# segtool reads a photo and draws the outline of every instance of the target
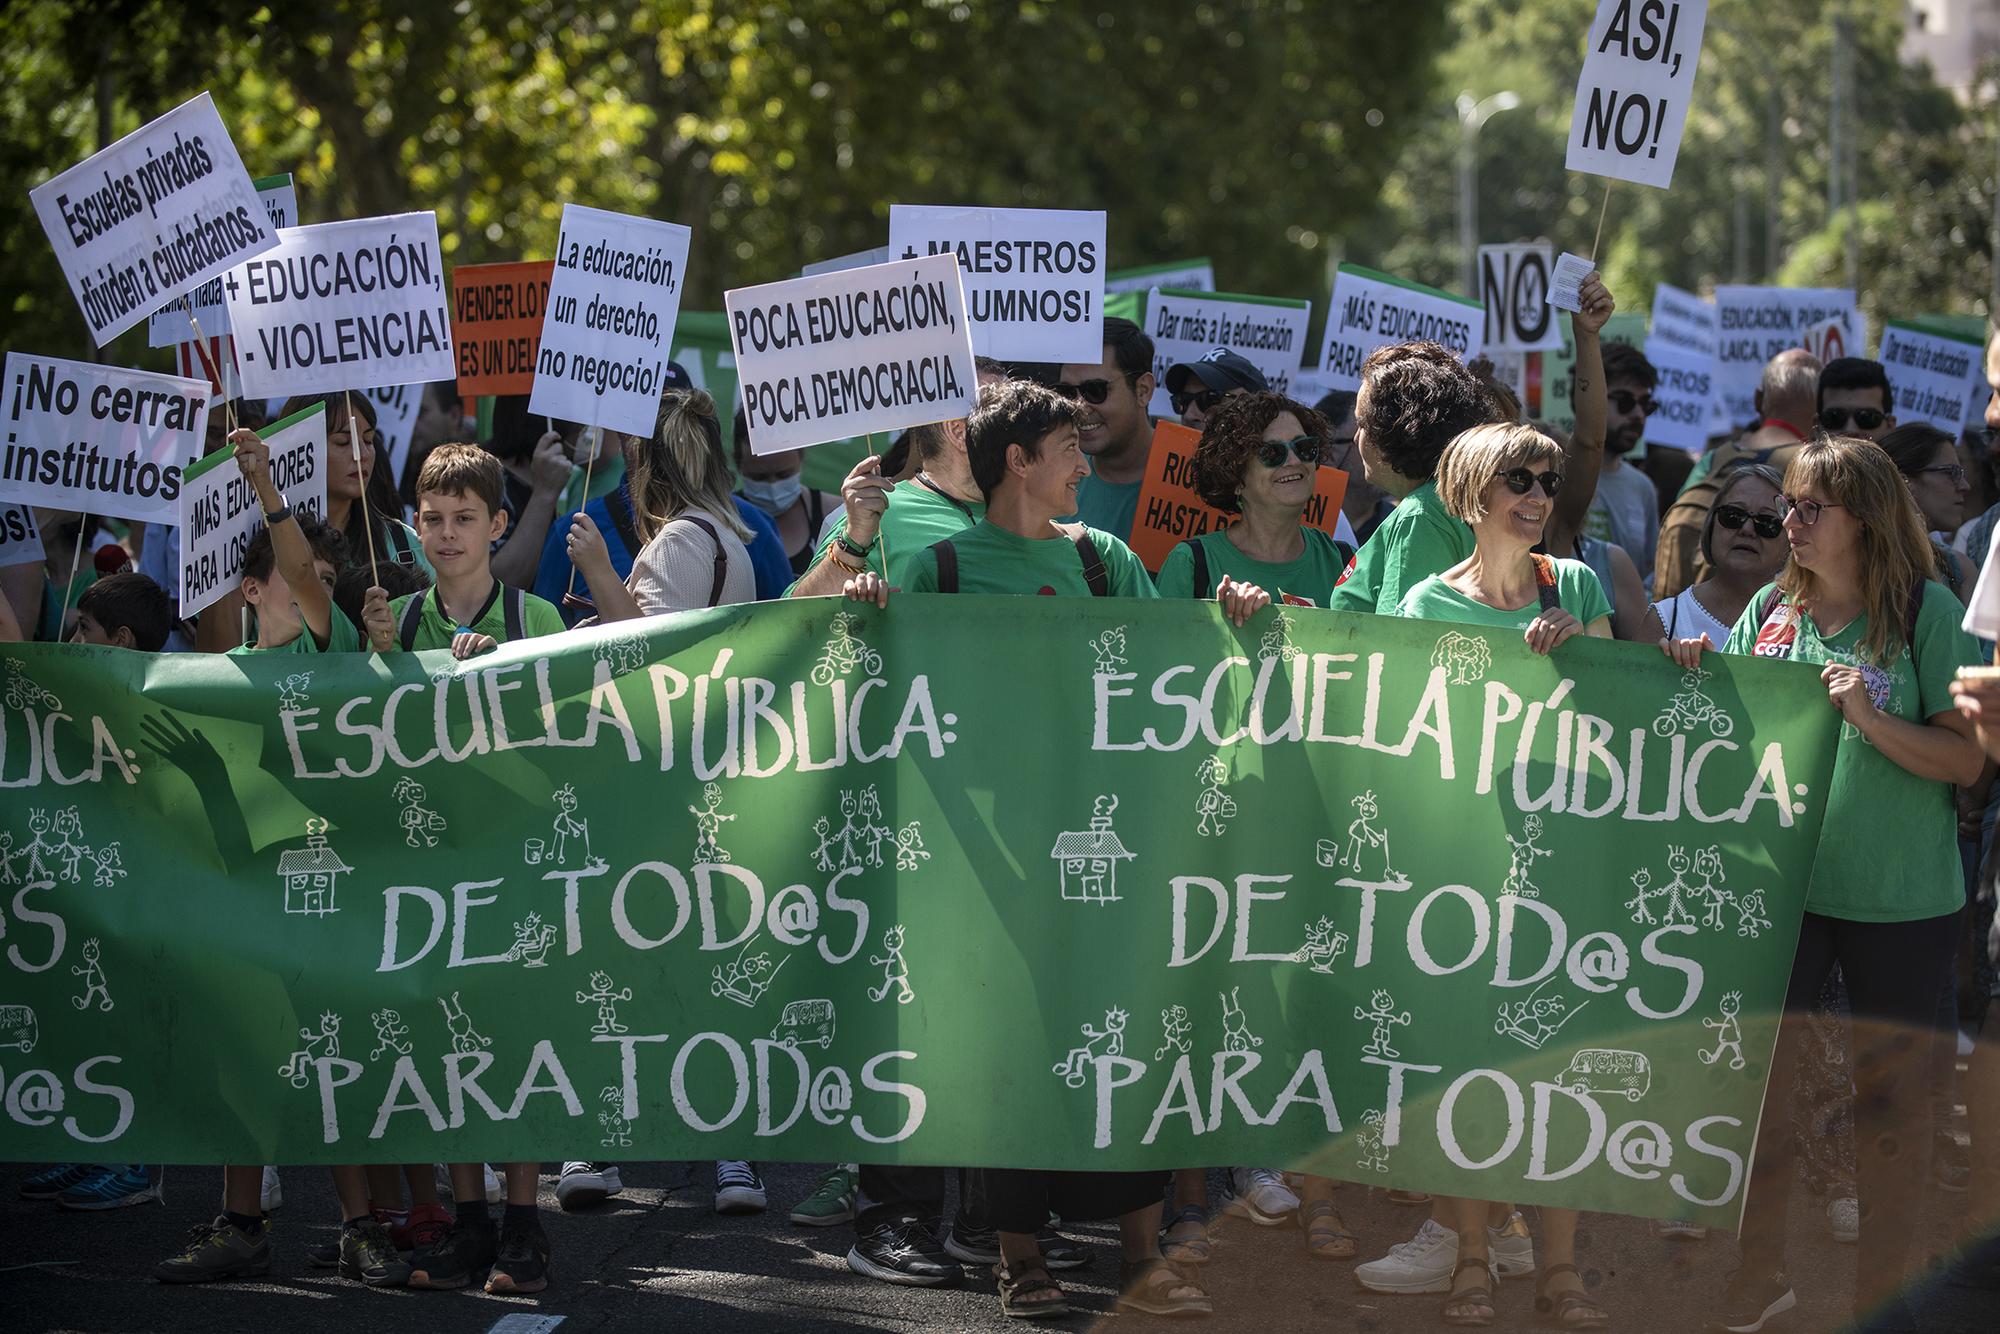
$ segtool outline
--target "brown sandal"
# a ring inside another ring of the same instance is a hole
[[[1206,1291],[1197,1283],[1183,1275],[1178,1268],[1161,1258],[1150,1258],[1136,1262],[1122,1261],[1117,1305],[1120,1310],[1169,1317],[1204,1316],[1213,1314],[1213,1305]]]
[[[1608,1328],[1611,1322],[1609,1312],[1579,1290],[1550,1295],[1547,1288],[1549,1279],[1563,1273],[1575,1275],[1580,1285],[1583,1277],[1573,1264],[1558,1264],[1544,1267],[1540,1277],[1535,1305],[1539,1318],[1544,1322],[1568,1329],[1598,1330]]]
[[[1452,1275],[1453,1289],[1442,1305],[1440,1314],[1445,1324],[1455,1326],[1490,1326],[1495,1316],[1493,1297],[1493,1276],[1489,1259],[1481,1257],[1464,1257],[1458,1260]],[[1479,1269],[1484,1277],[1484,1286],[1477,1288],[1456,1289],[1457,1274],[1469,1268]]]
[[[1067,1300],[1060,1287],[1051,1277],[1044,1260],[1039,1255],[1009,1264],[1004,1257],[992,1270],[998,1281],[999,1302],[1003,1315],[1012,1318],[1034,1319],[1057,1318],[1068,1314]],[[1054,1293],[1052,1298],[1042,1296]]]
[[[1344,1227],[1344,1221],[1330,1200],[1317,1200],[1301,1206],[1298,1217],[1305,1236],[1308,1253],[1315,1258],[1331,1260],[1353,1258],[1358,1252],[1358,1238]]]

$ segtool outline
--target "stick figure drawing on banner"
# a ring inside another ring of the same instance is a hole
[[[895,924],[883,936],[883,956],[870,956],[870,964],[884,967],[884,978],[880,987],[870,989],[868,994],[871,1001],[880,1002],[894,990],[898,1004],[907,1004],[915,998],[909,983],[909,968],[903,956],[904,930],[902,924]]]
[[[1747,1063],[1742,1048],[1742,1035],[1739,1016],[1742,993],[1732,990],[1719,999],[1720,1018],[1703,1018],[1703,1027],[1716,1031],[1716,1047],[1712,1050],[1698,1053],[1699,1060],[1706,1065],[1716,1065],[1727,1053],[1729,1069],[1739,1071],[1744,1069]]]
[[[1392,1026],[1408,1026],[1412,1020],[1408,1010],[1398,1011],[1392,996],[1387,990],[1377,989],[1373,991],[1368,1009],[1356,1006],[1353,1011],[1355,1019],[1372,1025],[1371,1039],[1363,1049],[1365,1054],[1391,1059],[1397,1058],[1400,1054],[1391,1044]]]

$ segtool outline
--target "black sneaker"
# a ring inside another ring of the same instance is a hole
[[[892,1284],[931,1287],[958,1283],[961,1270],[942,1249],[929,1229],[916,1219],[898,1219],[860,1233],[846,1258],[851,1271]]]
[[[338,1247],[338,1266],[341,1277],[361,1282],[371,1288],[401,1287],[407,1285],[412,1273],[412,1265],[401,1258],[390,1238],[387,1228],[372,1218],[343,1226]]]
[[[1773,1319],[1794,1309],[1797,1304],[1796,1294],[1783,1270],[1759,1271],[1740,1269],[1733,1274],[1725,1294],[1721,1311],[1711,1323],[1710,1329],[1728,1334],[1753,1334],[1766,1328]]]
[[[341,1245],[337,1236],[335,1240],[310,1248],[306,1253],[308,1263],[314,1268],[333,1269],[339,1266],[341,1258]]]
[[[458,1289],[484,1280],[497,1255],[498,1245],[497,1229],[491,1226],[467,1226],[455,1220],[435,1247],[416,1256],[408,1283],[411,1288],[438,1290]]]
[[[1063,1236],[1051,1225],[1043,1228],[1035,1234],[1046,1267],[1052,1271],[1063,1271],[1079,1269],[1087,1266],[1090,1262],[1090,1254],[1087,1247]]]
[[[948,1255],[965,1264],[980,1266],[990,1266],[1000,1263],[1001,1256],[997,1233],[993,1228],[979,1226],[961,1211],[954,1219],[943,1240],[942,1249]]]
[[[269,1227],[263,1227],[254,1237],[228,1222],[227,1217],[217,1217],[214,1222],[190,1229],[184,1251],[154,1267],[154,1278],[166,1283],[193,1283],[262,1275],[270,1269]]]
[[[538,1225],[507,1228],[502,1237],[497,1258],[484,1288],[488,1293],[514,1295],[540,1292],[548,1287],[550,1248],[545,1231]]]

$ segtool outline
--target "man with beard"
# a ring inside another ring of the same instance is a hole
[[[1145,408],[1155,389],[1153,340],[1135,323],[1115,316],[1103,320],[1103,357],[1099,364],[1064,364],[1054,390],[1080,407],[1080,448],[1089,459],[1093,473],[1078,486],[1076,521],[1114,536],[1122,542],[1129,542],[1154,428]]]
[[[1585,526],[1586,535],[1622,546],[1642,572],[1653,568],[1659,524],[1660,504],[1653,480],[1627,459],[1643,438],[1646,418],[1656,407],[1652,392],[1658,381],[1657,371],[1640,350],[1624,342],[1605,343],[1603,357],[1607,404],[1605,451],[1598,483]]]

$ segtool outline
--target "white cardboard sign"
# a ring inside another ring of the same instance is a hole
[[[1522,352],[1551,350],[1562,347],[1563,339],[1559,319],[1548,302],[1553,248],[1547,244],[1482,245],[1479,249],[1480,294],[1485,313],[1483,350],[1488,353],[1508,351]]]
[[[539,347],[530,412],[648,438],[655,430],[692,236],[688,227],[566,203]]]
[[[45,558],[44,545],[31,507],[24,505],[0,506],[0,568],[40,562]]]
[[[892,204],[889,251],[898,260],[955,251],[962,273],[975,353],[1004,360],[1097,364],[1103,357],[1102,324],[1106,266],[1106,213],[1099,211],[914,206]]]
[[[1653,297],[1649,343],[1657,342],[1702,356],[1715,357],[1717,349],[1717,313],[1714,304],[1692,293],[1666,283],[1658,283]]]
[[[264,524],[263,511],[253,488],[236,465],[233,445],[201,459],[185,476],[176,511],[179,530],[179,604],[182,617],[193,615],[238,586],[249,541]],[[318,403],[259,432],[269,448],[271,481],[296,514],[324,521],[326,510],[326,461],[328,452],[325,403]]]
[[[228,313],[221,280],[218,276],[185,295],[186,307],[179,298],[163,306],[152,314],[148,322],[148,345],[155,348],[172,346],[195,340],[197,323],[202,337],[217,338],[229,333]],[[289,173],[258,179],[254,184],[266,216],[274,230],[299,226],[296,189]]]
[[[279,231],[279,248],[232,271],[222,280],[243,389],[250,398],[342,391],[355,386],[455,379],[456,368],[435,214],[429,211],[313,225]]]
[[[1984,400],[1984,346],[1952,338],[1899,321],[1889,321],[1884,331],[1878,358],[1886,370],[1894,396],[1894,413],[1900,423],[1926,422],[1958,438],[1966,427],[1974,422],[1973,409]]]
[[[100,347],[168,301],[278,243],[254,187],[206,91],[30,191],[31,200],[95,342]]]
[[[1655,338],[1649,339],[1643,351],[1660,377],[1651,394],[1659,406],[1645,422],[1646,443],[1696,450],[1703,448],[1711,432],[1710,415],[1714,391],[1715,371],[1713,358]]]
[[[1175,418],[1165,374],[1172,365],[1195,362],[1220,348],[1236,352],[1263,373],[1273,391],[1295,398],[1304,392],[1296,382],[1304,356],[1310,313],[1309,302],[1265,297],[1152,289],[1147,299],[1145,330],[1154,342],[1155,389],[1147,410],[1154,417]]]
[[[4,400],[0,400],[0,426],[7,434],[0,450],[0,500],[151,522],[171,522],[184,470],[203,454],[211,391],[206,381],[9,352],[5,364]]]
[[[427,388],[422,384],[402,384],[367,389],[363,392],[376,410],[377,449],[380,456],[387,459],[391,468],[390,477],[400,483],[409,454],[413,429]]]
[[[1661,188],[1670,186],[1696,79],[1708,0],[1599,0],[1575,97],[1565,168]]]
[[[1362,362],[1377,346],[1424,339],[1438,341],[1465,361],[1479,354],[1483,347],[1484,315],[1479,302],[1356,265],[1342,264],[1334,280],[1317,382],[1325,389],[1359,390]]]
[[[752,453],[762,455],[969,415],[978,384],[970,328],[956,256],[949,252],[725,292],[725,305]]]
[[[1852,290],[1738,286],[1723,286],[1716,288],[1717,334],[1716,361],[1718,394],[1728,423],[1739,426],[1755,418],[1754,395],[1767,361],[1788,348],[1807,347],[1824,361],[1841,356],[1863,354],[1864,333]]]
[[[810,277],[887,263],[891,257],[887,245],[806,264],[801,271],[801,276]]]

